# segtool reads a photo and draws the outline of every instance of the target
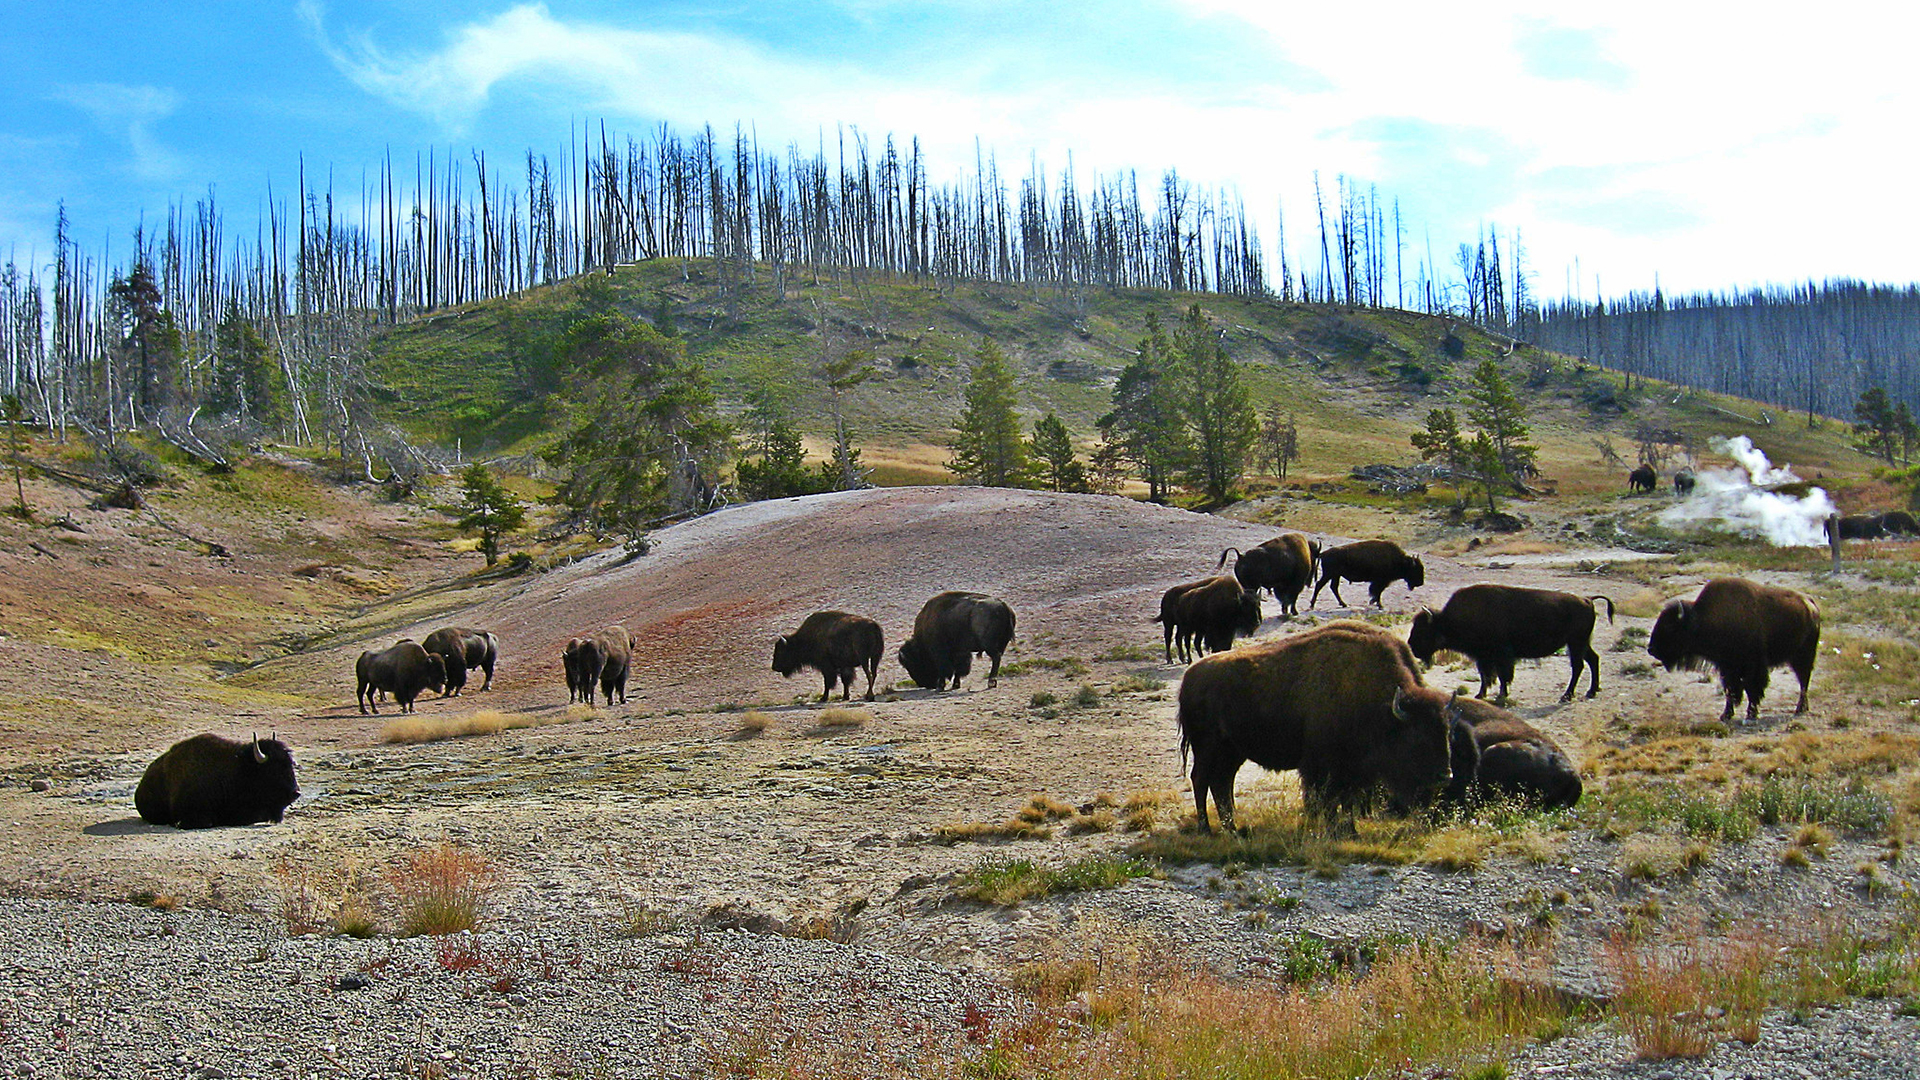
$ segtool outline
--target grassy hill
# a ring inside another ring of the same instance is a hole
[[[1831,476],[1861,474],[1872,462],[1847,446],[1844,425],[1829,420],[1816,429],[1769,406],[1649,381],[1626,391],[1621,374],[1496,338],[1442,316],[1138,289],[1062,291],[986,283],[934,284],[845,276],[778,289],[763,267],[750,282],[728,284],[711,262],[660,260],[439,314],[395,328],[375,341],[375,368],[389,414],[421,439],[483,453],[530,450],[552,428],[556,396],[569,376],[551,361],[551,342],[572,319],[609,308],[674,330],[710,372],[726,408],[738,410],[755,379],[791,379],[803,426],[818,451],[827,430],[823,387],[812,373],[825,357],[863,350],[875,375],[853,394],[852,415],[865,458],[881,483],[941,483],[951,479],[942,466],[973,353],[990,336],[1014,361],[1027,420],[1055,409],[1088,447],[1118,371],[1132,353],[1151,313],[1170,325],[1189,304],[1199,303],[1245,370],[1257,406],[1276,399],[1298,413],[1305,476],[1340,476],[1356,464],[1410,460],[1408,437],[1432,407],[1458,402],[1467,372],[1485,357],[1498,357],[1529,405],[1543,470],[1565,492],[1616,490],[1625,483],[1621,470],[1605,466],[1593,440],[1605,437],[1630,460],[1635,428],[1645,425],[1685,432],[1703,452],[1717,435],[1747,434],[1774,458]],[[1462,345],[1453,356],[1442,346],[1451,331]]]

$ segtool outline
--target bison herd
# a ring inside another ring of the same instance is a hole
[[[1341,818],[1378,796],[1402,813],[1435,804],[1469,806],[1491,797],[1516,798],[1549,808],[1573,804],[1583,792],[1578,770],[1551,738],[1485,698],[1498,682],[1497,703],[1508,700],[1516,661],[1567,652],[1572,674],[1560,701],[1571,701],[1585,670],[1591,699],[1599,692],[1599,659],[1592,642],[1599,601],[1614,621],[1611,599],[1497,584],[1477,584],[1456,590],[1441,608],[1420,607],[1405,640],[1364,621],[1340,621],[1274,640],[1234,645],[1259,631],[1263,590],[1290,616],[1311,581],[1310,609],[1326,585],[1341,604],[1341,582],[1366,582],[1375,607],[1395,581],[1417,590],[1425,581],[1424,561],[1386,540],[1368,540],[1329,548],[1296,532],[1245,550],[1227,548],[1214,569],[1234,557],[1233,572],[1175,586],[1163,594],[1158,615],[1166,660],[1191,662],[1178,689],[1177,721],[1183,758],[1189,757],[1198,825],[1209,830],[1208,798],[1222,827],[1234,826],[1234,777],[1245,762],[1298,773],[1310,810]],[[1799,592],[1730,578],[1709,582],[1693,600],[1673,600],[1658,614],[1646,650],[1669,671],[1712,667],[1725,685],[1727,722],[1743,698],[1752,721],[1773,667],[1791,667],[1801,687],[1796,712],[1804,712],[1820,634],[1820,609]],[[143,820],[186,828],[278,822],[298,794],[291,751],[279,740],[236,742],[208,733],[177,743],[148,767],[134,797]],[[915,685],[934,691],[957,689],[978,655],[990,659],[987,686],[994,686],[1015,631],[1015,614],[1005,601],[978,593],[949,590],[926,601],[896,655]],[[501,649],[495,635],[483,629],[449,627],[357,657],[355,702],[362,713],[378,713],[377,696],[388,695],[407,713],[422,693],[460,694],[472,669],[485,671],[482,691],[490,689]],[[871,701],[886,642],[880,624],[862,615],[817,611],[773,643],[772,670],[787,678],[807,667],[824,677],[823,702],[838,684],[844,702],[861,673]],[[560,658],[570,701],[624,703],[637,640],[617,624],[567,642]],[[1473,700],[1428,688],[1420,674],[1444,649],[1474,661],[1481,683]]]

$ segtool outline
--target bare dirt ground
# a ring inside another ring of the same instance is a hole
[[[1166,823],[1190,807],[1172,712],[1180,666],[1161,663],[1160,629],[1149,621],[1165,587],[1211,573],[1223,548],[1266,540],[1275,528],[1111,498],[975,488],[903,488],[744,505],[662,531],[645,557],[603,553],[555,571],[445,586],[459,568],[419,512],[337,494],[265,526],[244,515],[194,517],[191,530],[220,526],[235,558],[212,560],[125,512],[66,507],[85,531],[46,545],[47,531],[6,524],[0,554],[0,890],[19,896],[117,902],[140,890],[201,907],[281,919],[289,870],[369,881],[402,853],[448,837],[488,853],[506,882],[492,915],[501,927],[566,924],[590,935],[614,936],[646,910],[671,925],[834,937],[880,954],[993,973],[1045,955],[1092,918],[1144,929],[1224,971],[1265,971],[1285,935],[1452,934],[1501,926],[1546,892],[1566,896],[1569,986],[1595,983],[1594,944],[1656,896],[1668,910],[1789,925],[1815,909],[1877,918],[1890,902],[1856,887],[1854,864],[1876,853],[1852,841],[1806,871],[1781,866],[1785,834],[1771,830],[1693,875],[1644,883],[1623,873],[1618,845],[1596,839],[1569,841],[1536,862],[1500,856],[1479,872],[1356,866],[1330,880],[1293,867],[1258,870],[1224,886],[1215,867],[1174,867],[1166,877],[1002,909],[954,899],[952,876],[997,856],[1056,863],[1128,847],[1137,836],[1107,832],[988,844],[938,842],[939,826],[1004,819],[1037,794],[1081,805],[1101,793],[1171,792]],[[1654,675],[1641,648],[1610,651],[1623,631],[1651,626],[1649,595],[1690,595],[1700,578],[1647,582],[1630,572],[1636,553],[1570,544],[1467,548],[1464,532],[1375,514],[1374,525],[1458,556],[1429,555],[1424,588],[1391,587],[1382,619],[1396,625],[1465,584],[1487,579],[1611,596],[1624,610],[1595,634],[1603,665],[1601,696],[1559,705],[1565,658],[1520,667],[1515,708],[1584,761],[1627,740],[1622,732],[1652,717],[1687,724],[1718,716],[1719,691],[1697,676]],[[176,739],[205,729],[240,735],[271,729],[294,748],[304,794],[281,826],[186,833],[139,823],[130,798],[145,763]],[[420,718],[491,710],[553,721],[545,726],[417,745],[381,743],[382,717],[360,716],[351,699],[355,655],[450,623],[492,629],[504,650],[493,691],[421,700]],[[892,654],[926,597],[956,587],[1003,596],[1019,615],[1012,670],[990,689],[981,666],[958,693],[890,689],[905,676]],[[811,672],[786,682],[768,669],[772,640],[821,607],[873,616],[888,635],[881,696],[855,725],[822,726]],[[626,706],[568,707],[558,659],[567,638],[619,622],[640,641]],[[174,611],[206,628],[158,635],[150,656],[103,629],[47,627],[75,610],[137,621]],[[1337,610],[1323,593],[1318,611],[1262,625],[1263,637],[1367,610]],[[1761,728],[1782,731],[1792,722],[1790,677],[1768,696]],[[1473,685],[1470,667],[1434,670],[1432,686]],[[1249,765],[1242,790],[1286,787]],[[1816,673],[1812,729],[1831,716]],[[746,708],[774,717],[764,732],[742,725]]]

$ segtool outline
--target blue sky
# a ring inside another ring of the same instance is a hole
[[[1720,288],[1834,275],[1911,282],[1920,238],[1920,202],[1907,194],[1920,89],[1908,56],[1920,19],[1883,5],[1828,4],[1777,18],[1756,7],[1729,17],[1719,5],[1630,2],[1556,13],[1532,3],[1296,5],[1235,0],[1122,0],[1106,4],[866,0],[797,3],[233,1],[218,3],[15,3],[0,43],[0,251],[45,262],[59,199],[86,247],[125,250],[136,222],[217,188],[230,231],[249,232],[265,192],[291,189],[300,163],[351,190],[388,150],[409,163],[417,149],[480,149],[504,161],[563,145],[572,122],[643,134],[655,125],[752,124],[763,144],[809,143],[838,123],[923,139],[937,177],[970,163],[976,136],[1016,174],[1034,154],[1056,174],[1072,152],[1077,172],[1176,167],[1191,181],[1238,190],[1273,242],[1273,206],[1284,201],[1297,245],[1311,214],[1311,173],[1346,174],[1401,198],[1419,251],[1429,230],[1439,256],[1486,224],[1522,231],[1539,293],[1562,294],[1578,258],[1582,293],[1650,287]]]

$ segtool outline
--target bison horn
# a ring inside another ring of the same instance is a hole
[[[266,758],[257,736],[257,731],[254,735],[251,747],[252,755],[257,764],[265,764]]]
[[[1391,713],[1398,720],[1404,722],[1408,720],[1404,704],[1407,693],[1404,687],[1396,690],[1391,703]]]

